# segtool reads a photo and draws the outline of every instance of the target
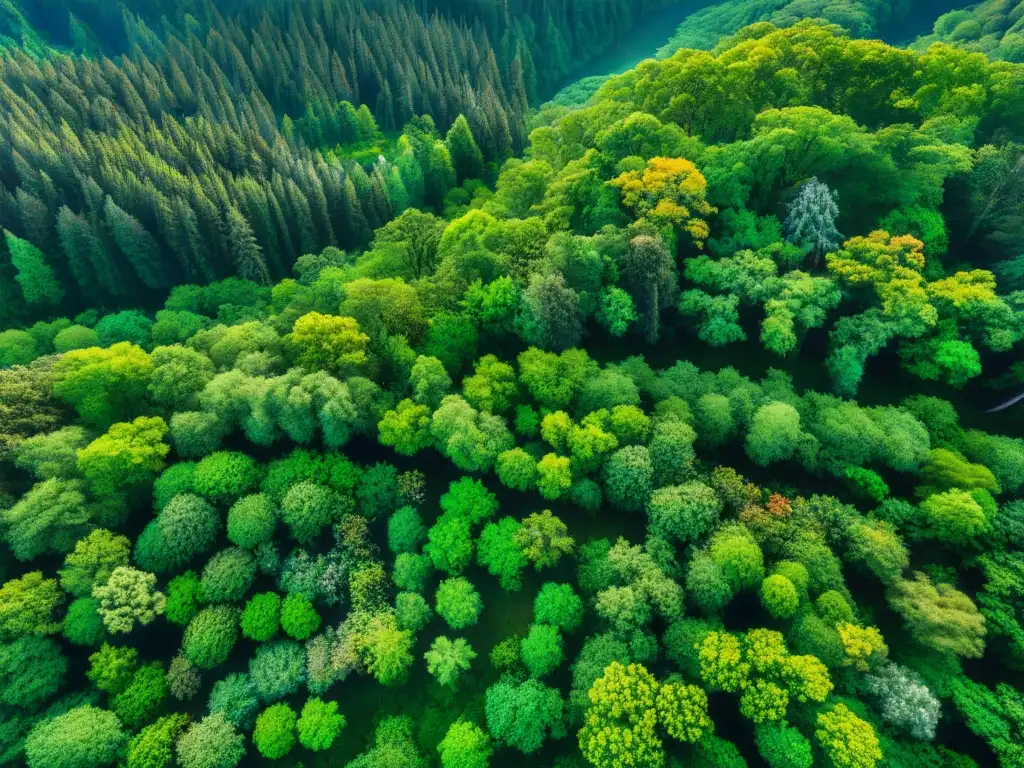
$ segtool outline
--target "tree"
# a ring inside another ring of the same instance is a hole
[[[202,686],[202,678],[200,672],[183,657],[179,654],[173,658],[168,668],[166,679],[169,693],[180,701],[187,701],[193,699]]]
[[[396,407],[384,413],[378,425],[380,444],[393,447],[398,454],[411,456],[430,446],[433,441],[430,431],[431,413],[429,406],[414,403],[411,399],[404,399],[398,403]]]
[[[567,458],[558,456],[552,453],[548,453],[535,465],[536,485],[538,491],[542,497],[548,500],[556,500],[562,497],[570,490],[572,483],[571,461]]]
[[[113,570],[106,584],[93,587],[93,595],[100,603],[99,612],[107,629],[113,633],[127,633],[132,631],[136,624],[147,625],[164,612],[165,604],[165,595],[155,590],[156,577],[152,574],[131,567],[119,566]]]
[[[357,322],[351,317],[328,316],[315,312],[310,312],[297,319],[292,329],[291,338],[297,352],[297,362],[311,372],[324,369],[336,375],[342,376],[355,374],[362,370],[368,361],[367,352],[369,337],[361,331]]]
[[[208,706],[211,714],[221,713],[234,727],[251,731],[260,702],[257,689],[248,673],[231,673],[214,684],[209,699]]]
[[[21,636],[30,634],[45,635],[58,633],[60,626],[54,615],[62,600],[62,595],[55,579],[44,579],[41,571],[32,571],[19,578],[10,580],[0,586],[0,640],[14,640]]]
[[[724,577],[735,592],[759,585],[765,576],[763,553],[757,542],[743,525],[722,527],[713,537],[709,549],[710,557],[721,570]]]
[[[410,207],[375,232],[373,243],[374,251],[383,246],[391,246],[401,250],[403,262],[412,278],[420,278],[432,274],[436,265],[438,244],[446,222],[438,217]]]
[[[278,510],[266,494],[252,494],[241,498],[232,505],[227,515],[227,535],[229,540],[239,547],[251,550],[269,542],[273,537],[278,517]]]
[[[429,557],[435,568],[450,574],[460,573],[472,560],[473,549],[472,524],[470,518],[460,515],[442,514],[428,532],[428,540],[423,552]]]
[[[842,236],[835,227],[835,222],[839,215],[836,194],[825,184],[813,178],[801,186],[795,198],[788,205],[784,229],[787,240],[806,249],[814,258],[816,265],[824,254],[836,251],[842,242]]]
[[[224,663],[237,641],[239,617],[239,610],[232,606],[220,604],[203,608],[189,623],[185,631],[182,647],[183,654],[188,661],[200,669],[211,669]]]
[[[318,698],[314,697],[307,700],[303,707],[297,723],[298,741],[306,748],[316,752],[325,751],[329,749],[345,727],[347,718],[338,713],[338,703],[334,701],[325,702]]]
[[[672,536],[684,541],[696,539],[709,529],[717,519],[722,510],[722,503],[713,489],[701,482],[690,482],[683,485],[661,488],[653,492],[647,505],[648,516],[654,529],[667,536]]]
[[[20,560],[30,560],[48,552],[63,553],[71,549],[78,540],[84,536],[92,515],[80,484],[77,480],[64,480],[50,479],[35,485],[12,507],[0,511],[0,524],[6,528],[7,541],[14,555]]]
[[[709,215],[717,211],[705,201],[706,180],[693,163],[681,157],[652,157],[642,171],[634,170],[627,171],[609,183],[621,190],[623,204],[638,217],[660,226],[678,227],[680,231],[688,234],[698,248],[702,248],[709,232],[708,224],[700,217]]]
[[[63,621],[62,632],[64,636],[70,643],[87,647],[96,647],[107,637],[107,631],[99,612],[100,605],[99,601],[91,597],[80,597],[71,602]]]
[[[94,586],[106,584],[115,568],[128,565],[130,549],[130,542],[127,537],[114,534],[104,529],[95,529],[75,543],[74,550],[65,557],[63,567],[59,572],[61,585],[69,594],[79,597],[91,595]]]
[[[176,752],[178,761],[182,768],[235,768],[245,754],[245,739],[225,717],[223,713],[216,712],[189,726],[176,742]]]
[[[892,588],[888,596],[889,602],[895,610],[903,615],[907,629],[918,642],[943,653],[951,653],[970,658],[980,658],[984,649],[985,619],[968,596],[946,583],[934,584],[924,573],[916,572],[912,580],[900,580]]]
[[[490,739],[486,733],[474,723],[460,719],[451,725],[437,748],[440,756],[442,768],[487,768],[493,749]]]
[[[538,750],[548,736],[555,739],[564,737],[564,704],[557,690],[545,686],[533,679],[520,683],[505,679],[489,687],[486,692],[485,711],[488,729],[495,739],[526,754],[532,754]]]
[[[612,453],[605,463],[602,476],[607,497],[613,505],[625,511],[639,511],[648,502],[653,486],[653,466],[648,448],[642,446],[627,446]]]
[[[162,717],[144,728],[130,740],[126,753],[125,768],[167,768],[172,765],[174,757],[173,750],[174,744],[189,722],[188,715],[177,713]]]
[[[986,529],[988,522],[984,509],[968,490],[953,489],[942,493],[933,494],[920,503],[920,508],[925,517],[925,522],[930,534],[942,541],[962,545],[970,543],[972,539]]]
[[[746,450],[749,457],[758,464],[765,466],[771,463],[791,458],[798,449],[801,437],[800,416],[794,407],[784,402],[772,402],[762,406],[754,413],[746,440]]]
[[[460,114],[453,123],[446,136],[445,143],[455,170],[458,183],[462,183],[470,179],[481,179],[484,167],[484,160],[481,152],[475,141],[468,122],[464,116]]]
[[[138,668],[127,687],[111,700],[111,709],[128,728],[136,730],[154,719],[161,708],[169,692],[164,670],[160,662],[152,662]]]
[[[145,486],[162,470],[169,446],[163,441],[168,429],[164,420],[158,417],[139,417],[129,423],[113,424],[106,433],[78,452],[78,467],[94,494],[101,496],[113,495]]]
[[[527,561],[532,562],[536,570],[557,565],[563,555],[571,554],[575,548],[575,540],[568,532],[568,528],[561,519],[553,515],[549,509],[538,513],[533,513],[524,518],[518,530],[514,535],[513,540],[519,547]]]
[[[229,547],[214,554],[207,563],[203,570],[201,581],[202,598],[204,602],[236,602],[242,600],[251,587],[256,577],[257,566],[255,558],[249,551],[236,547]]]
[[[660,334],[660,311],[672,304],[677,288],[677,277],[674,261],[661,239],[646,235],[641,235],[632,239],[621,265],[622,285],[632,298],[635,308],[641,318],[647,343],[655,344]]]
[[[273,592],[268,592],[254,595],[247,603],[241,615],[240,626],[242,635],[257,642],[265,642],[270,640],[276,635],[280,625],[280,618],[281,598]]]
[[[20,287],[25,301],[30,305],[37,306],[42,305],[59,306],[64,298],[64,290],[42,251],[31,243],[14,235],[5,229],[4,234],[11,262],[16,271],[15,279]]]
[[[562,637],[557,627],[545,624],[536,624],[531,627],[526,638],[521,643],[521,659],[532,677],[541,678],[554,671],[563,663],[563,646]]]
[[[0,700],[4,705],[29,711],[36,709],[55,693],[64,683],[69,663],[62,653],[59,645],[52,639],[30,635],[19,638],[13,642],[0,644]]]
[[[413,399],[418,403],[433,408],[437,408],[441,401],[451,390],[452,382],[441,361],[435,357],[430,357],[419,355],[411,368],[409,382],[413,391]]]
[[[758,751],[771,768],[812,768],[814,759],[810,742],[795,728],[782,723],[762,723],[755,730],[755,741]]]
[[[918,675],[905,667],[889,662],[867,677],[868,690],[880,701],[880,713],[886,721],[917,739],[929,741],[935,738],[937,724],[940,717],[940,702]]]
[[[270,275],[260,247],[257,241],[251,225],[244,215],[234,206],[229,206],[225,212],[227,238],[237,275],[244,279],[264,285],[270,284]]]
[[[249,663],[249,674],[260,697],[264,702],[271,702],[295,693],[305,681],[305,652],[297,642],[280,640],[263,644],[257,647],[255,654]]]
[[[282,602],[280,618],[281,627],[288,636],[296,640],[302,641],[307,639],[320,628],[321,619],[310,600],[304,595],[297,593],[289,593]]]
[[[590,703],[584,726],[578,733],[579,747],[585,759],[593,765],[602,768],[630,765],[659,765],[665,760],[661,739],[657,736],[658,711],[656,707],[658,684],[652,675],[641,665],[632,664],[625,666],[616,661],[610,664],[590,688],[588,695]]]
[[[479,594],[470,582],[462,577],[452,577],[442,581],[438,587],[435,597],[435,610],[448,624],[452,628],[457,630],[476,624],[483,605]]]
[[[539,624],[548,624],[560,630],[570,632],[578,628],[583,621],[584,613],[583,603],[570,584],[559,584],[548,582],[541,587],[534,601],[534,613],[535,621]]]
[[[784,619],[794,616],[799,606],[800,598],[796,588],[791,581],[784,576],[777,574],[766,577],[762,582],[760,592],[762,605],[773,617]]]
[[[25,758],[29,768],[46,768],[59,765],[69,768],[102,768],[113,765],[120,756],[128,741],[128,736],[117,717],[112,713],[87,704],[70,709],[59,716],[40,720],[32,729],[25,741]]]
[[[151,354],[153,369],[148,388],[148,392],[154,403],[170,410],[181,411],[196,407],[198,400],[198,395],[209,381],[214,378],[216,371],[214,364],[208,357],[192,349],[178,345],[157,347]]]
[[[296,742],[296,714],[287,704],[279,703],[267,708],[257,717],[253,737],[253,741],[261,755],[268,759],[277,759],[285,756],[292,750]]]
[[[110,696],[115,696],[124,690],[130,683],[137,667],[137,653],[134,648],[127,646],[113,646],[105,643],[89,657],[90,667],[86,675],[99,690],[107,692]]]
[[[408,670],[413,662],[412,650],[412,632],[398,629],[395,617],[389,612],[372,617],[366,631],[358,640],[358,650],[368,671],[383,685],[396,685],[404,683],[408,676]]]
[[[199,610],[199,601],[201,586],[198,576],[192,571],[188,571],[171,579],[168,583],[165,604],[165,615],[170,622],[182,626],[187,625]]]
[[[441,686],[456,688],[459,679],[470,667],[471,661],[477,656],[470,645],[462,638],[457,638],[453,641],[446,637],[442,636],[436,638],[424,657],[427,663],[427,670],[437,681]]]
[[[236,451],[218,451],[202,459],[196,466],[193,478],[193,490],[216,503],[232,502],[256,488],[262,478],[262,470],[251,456]]]
[[[574,347],[579,343],[582,335],[582,315],[579,309],[579,298],[575,290],[567,285],[563,276],[558,272],[546,275],[534,274],[522,296],[521,313],[517,321],[521,336],[527,343],[546,349],[558,352]]]
[[[494,523],[489,523],[483,529],[477,543],[477,560],[480,565],[486,567],[489,573],[497,578],[502,588],[507,591],[518,591],[522,586],[522,573],[529,563],[516,540],[516,536],[522,526],[514,518],[506,517]]]
[[[837,704],[828,711],[818,715],[815,735],[831,764],[838,768],[873,768],[883,758],[878,739],[871,725],[858,717],[844,704]]]
[[[288,490],[281,504],[281,519],[289,527],[291,535],[297,542],[308,544],[314,541],[324,527],[340,514],[342,500],[330,489],[311,482],[302,482],[294,485]]]

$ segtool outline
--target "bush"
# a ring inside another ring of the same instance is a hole
[[[277,759],[285,756],[292,750],[296,742],[296,714],[287,704],[279,703],[269,707],[257,717],[253,737],[253,741],[261,755],[269,759]]]

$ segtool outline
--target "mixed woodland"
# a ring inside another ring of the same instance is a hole
[[[653,0],[194,2],[163,0],[128,8],[83,0],[3,2],[0,22],[0,763],[38,768],[232,768],[239,765],[480,768],[519,765],[613,768],[963,768],[1024,766],[1024,427],[1018,407],[986,413],[1024,388],[1024,85],[1019,10],[997,1],[960,9],[930,4],[728,2],[693,13],[659,55],[624,73],[564,85],[664,2]]]

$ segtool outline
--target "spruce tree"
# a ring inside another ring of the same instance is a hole
[[[458,183],[462,183],[469,179],[477,179],[482,176],[484,165],[483,155],[475,140],[466,118],[460,113],[446,135],[445,143],[455,170]]]
[[[11,262],[17,272],[16,279],[26,302],[34,306],[47,305],[51,306],[59,304],[64,299],[64,290],[42,252],[36,246],[5,229],[4,234]]]

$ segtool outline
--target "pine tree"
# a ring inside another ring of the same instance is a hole
[[[227,234],[238,276],[260,284],[266,285],[270,283],[270,276],[260,248],[248,221],[236,207],[232,206],[227,209],[226,216]]]
[[[64,290],[42,252],[36,246],[5,229],[4,234],[11,262],[17,273],[15,278],[20,287],[25,300],[30,305],[57,305],[64,299]]]
[[[482,176],[484,165],[484,159],[480,149],[477,144],[466,118],[460,113],[446,135],[445,143],[455,170],[458,184],[470,179],[478,179]]]
[[[842,236],[835,226],[839,211],[834,194],[827,185],[818,181],[816,177],[802,186],[797,196],[789,205],[784,226],[786,237],[792,243],[808,249],[816,264],[823,255],[837,249],[842,242]]]
[[[168,288],[171,283],[166,274],[158,243],[139,221],[119,207],[111,197],[107,196],[104,209],[106,222],[113,240],[131,265],[137,275],[148,288],[158,290]]]

